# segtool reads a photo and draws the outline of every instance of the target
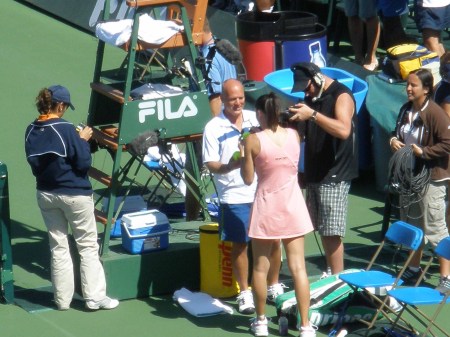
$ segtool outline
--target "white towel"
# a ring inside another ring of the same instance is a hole
[[[139,22],[139,26],[138,39],[139,39],[145,42],[158,45],[163,43],[169,39],[174,35],[180,31],[184,30],[184,26],[179,25],[172,21],[158,20],[153,19],[150,15],[145,14],[140,16]]]
[[[146,14],[140,15],[139,24],[138,39],[151,44],[159,45],[163,43],[180,31],[184,30],[183,26],[177,24],[172,21],[158,20],[153,19],[150,15]],[[119,46],[125,43],[130,39],[132,30],[133,20],[131,19],[126,19],[122,20],[118,20],[105,22],[101,22],[96,25],[96,36],[101,40],[112,45]]]
[[[162,162],[171,173],[178,172],[182,171],[185,165],[186,159],[186,155],[180,151],[176,144],[171,144],[171,150],[174,160],[180,164],[175,166],[168,160],[166,156],[162,157],[159,151],[159,146],[153,146],[148,148],[147,153],[144,157],[144,162],[153,161],[159,161],[161,166]],[[181,179],[177,179],[173,173],[169,175],[173,185],[177,188],[178,192],[184,196],[186,196],[186,186],[185,182]],[[182,177],[184,178],[184,173],[182,173]]]
[[[147,100],[168,97],[179,95],[183,94],[184,90],[179,87],[172,86],[167,84],[157,83],[148,83],[136,88],[129,93],[133,99],[138,99]]]
[[[233,314],[233,310],[231,307],[224,304],[218,300],[205,293],[197,292],[192,292],[185,288],[181,288],[180,290],[175,291],[173,298],[184,308],[187,312],[196,317],[206,317],[219,314]]]
[[[123,19],[125,20],[120,20],[104,22],[101,22],[96,25],[96,36],[101,40],[109,44],[117,46],[123,45],[125,43],[131,38],[132,27],[133,19]]]

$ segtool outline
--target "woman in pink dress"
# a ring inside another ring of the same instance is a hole
[[[268,336],[267,319],[265,315],[265,305],[267,293],[267,278],[270,262],[271,251],[278,245],[281,239],[286,252],[289,269],[293,278],[298,308],[301,317],[300,328],[300,337],[314,337],[316,328],[310,324],[308,316],[310,296],[304,256],[304,236],[314,229],[302,194],[297,179],[298,163],[300,152],[299,137],[297,132],[290,128],[280,127],[279,122],[280,103],[275,94],[271,93],[259,97],[255,104],[256,114],[262,130],[249,135],[243,142],[241,149],[241,174],[246,184],[251,184],[256,173],[258,177],[258,183],[250,219],[249,235],[252,239],[253,265],[253,288],[257,318],[252,323],[251,328],[256,336]]]

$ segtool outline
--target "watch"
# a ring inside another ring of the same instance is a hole
[[[313,110],[313,112],[310,118],[311,121],[316,121],[317,119],[317,113],[319,113],[315,110]]]

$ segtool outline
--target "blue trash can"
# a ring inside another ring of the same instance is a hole
[[[276,46],[276,50],[277,70],[290,68],[292,64],[299,62],[311,62],[322,68],[326,66],[327,48],[327,30],[325,26],[319,23],[315,23],[308,31],[300,31],[295,34],[282,34],[278,35],[275,42]]]

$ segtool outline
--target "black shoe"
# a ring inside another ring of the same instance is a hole
[[[440,278],[440,281],[438,285],[438,286],[434,289],[440,292],[441,294],[445,295],[449,293],[450,291],[450,280],[449,276],[445,276]]]
[[[423,271],[422,270],[420,267],[418,271],[413,271],[412,269],[408,268],[407,268],[403,274],[401,278],[403,282],[403,285],[406,285],[411,286],[416,284]]]

